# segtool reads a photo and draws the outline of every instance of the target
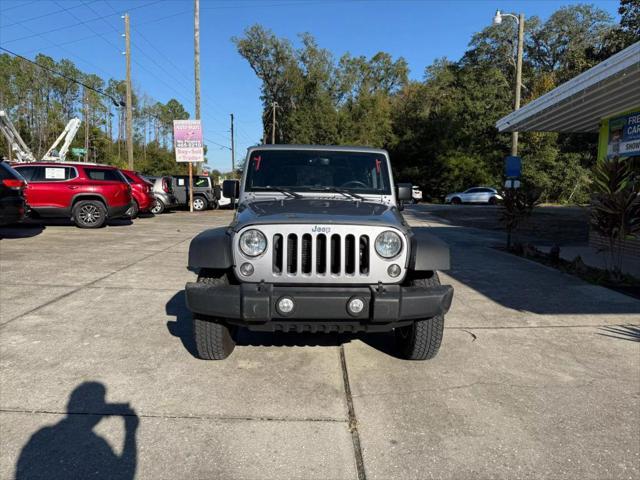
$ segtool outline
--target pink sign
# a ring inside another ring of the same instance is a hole
[[[200,120],[173,120],[174,136],[174,143],[176,158],[177,162],[204,162],[203,147],[202,129]]]

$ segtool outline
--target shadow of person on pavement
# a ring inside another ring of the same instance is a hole
[[[139,418],[129,404],[106,404],[105,399],[106,388],[103,384],[96,382],[85,382],[74,389],[70,396],[67,407],[67,416],[55,425],[42,428],[33,434],[22,450],[16,466],[15,476],[16,480],[36,479],[102,479],[125,480],[134,479],[137,459],[136,433]],[[106,440],[92,430],[104,417],[113,415],[124,417],[125,437],[121,455],[117,455]]]

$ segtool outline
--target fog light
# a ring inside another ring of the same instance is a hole
[[[280,314],[284,315],[288,315],[294,310],[295,304],[292,298],[288,297],[283,297],[278,300],[277,305],[277,309]]]
[[[395,277],[399,276],[401,272],[401,268],[398,264],[393,264],[388,267],[387,271],[389,276],[394,277]]]
[[[240,273],[244,276],[249,276],[253,274],[254,272],[254,268],[252,264],[247,262],[240,265]]]
[[[361,313],[364,309],[365,305],[364,300],[358,297],[353,297],[355,298],[350,299],[347,306],[349,313],[353,315],[357,315]]]

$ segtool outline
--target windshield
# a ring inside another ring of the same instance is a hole
[[[252,152],[248,163],[245,190],[255,192],[281,188],[298,191],[331,191],[337,189],[365,194],[389,195],[391,191],[386,157],[378,153],[305,150],[257,150]]]

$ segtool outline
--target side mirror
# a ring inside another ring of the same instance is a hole
[[[223,195],[228,198],[235,199],[239,198],[239,182],[236,180],[224,180],[222,187]]]
[[[396,186],[396,195],[398,202],[406,201],[410,201],[412,198],[412,184],[408,183],[397,183]]]

